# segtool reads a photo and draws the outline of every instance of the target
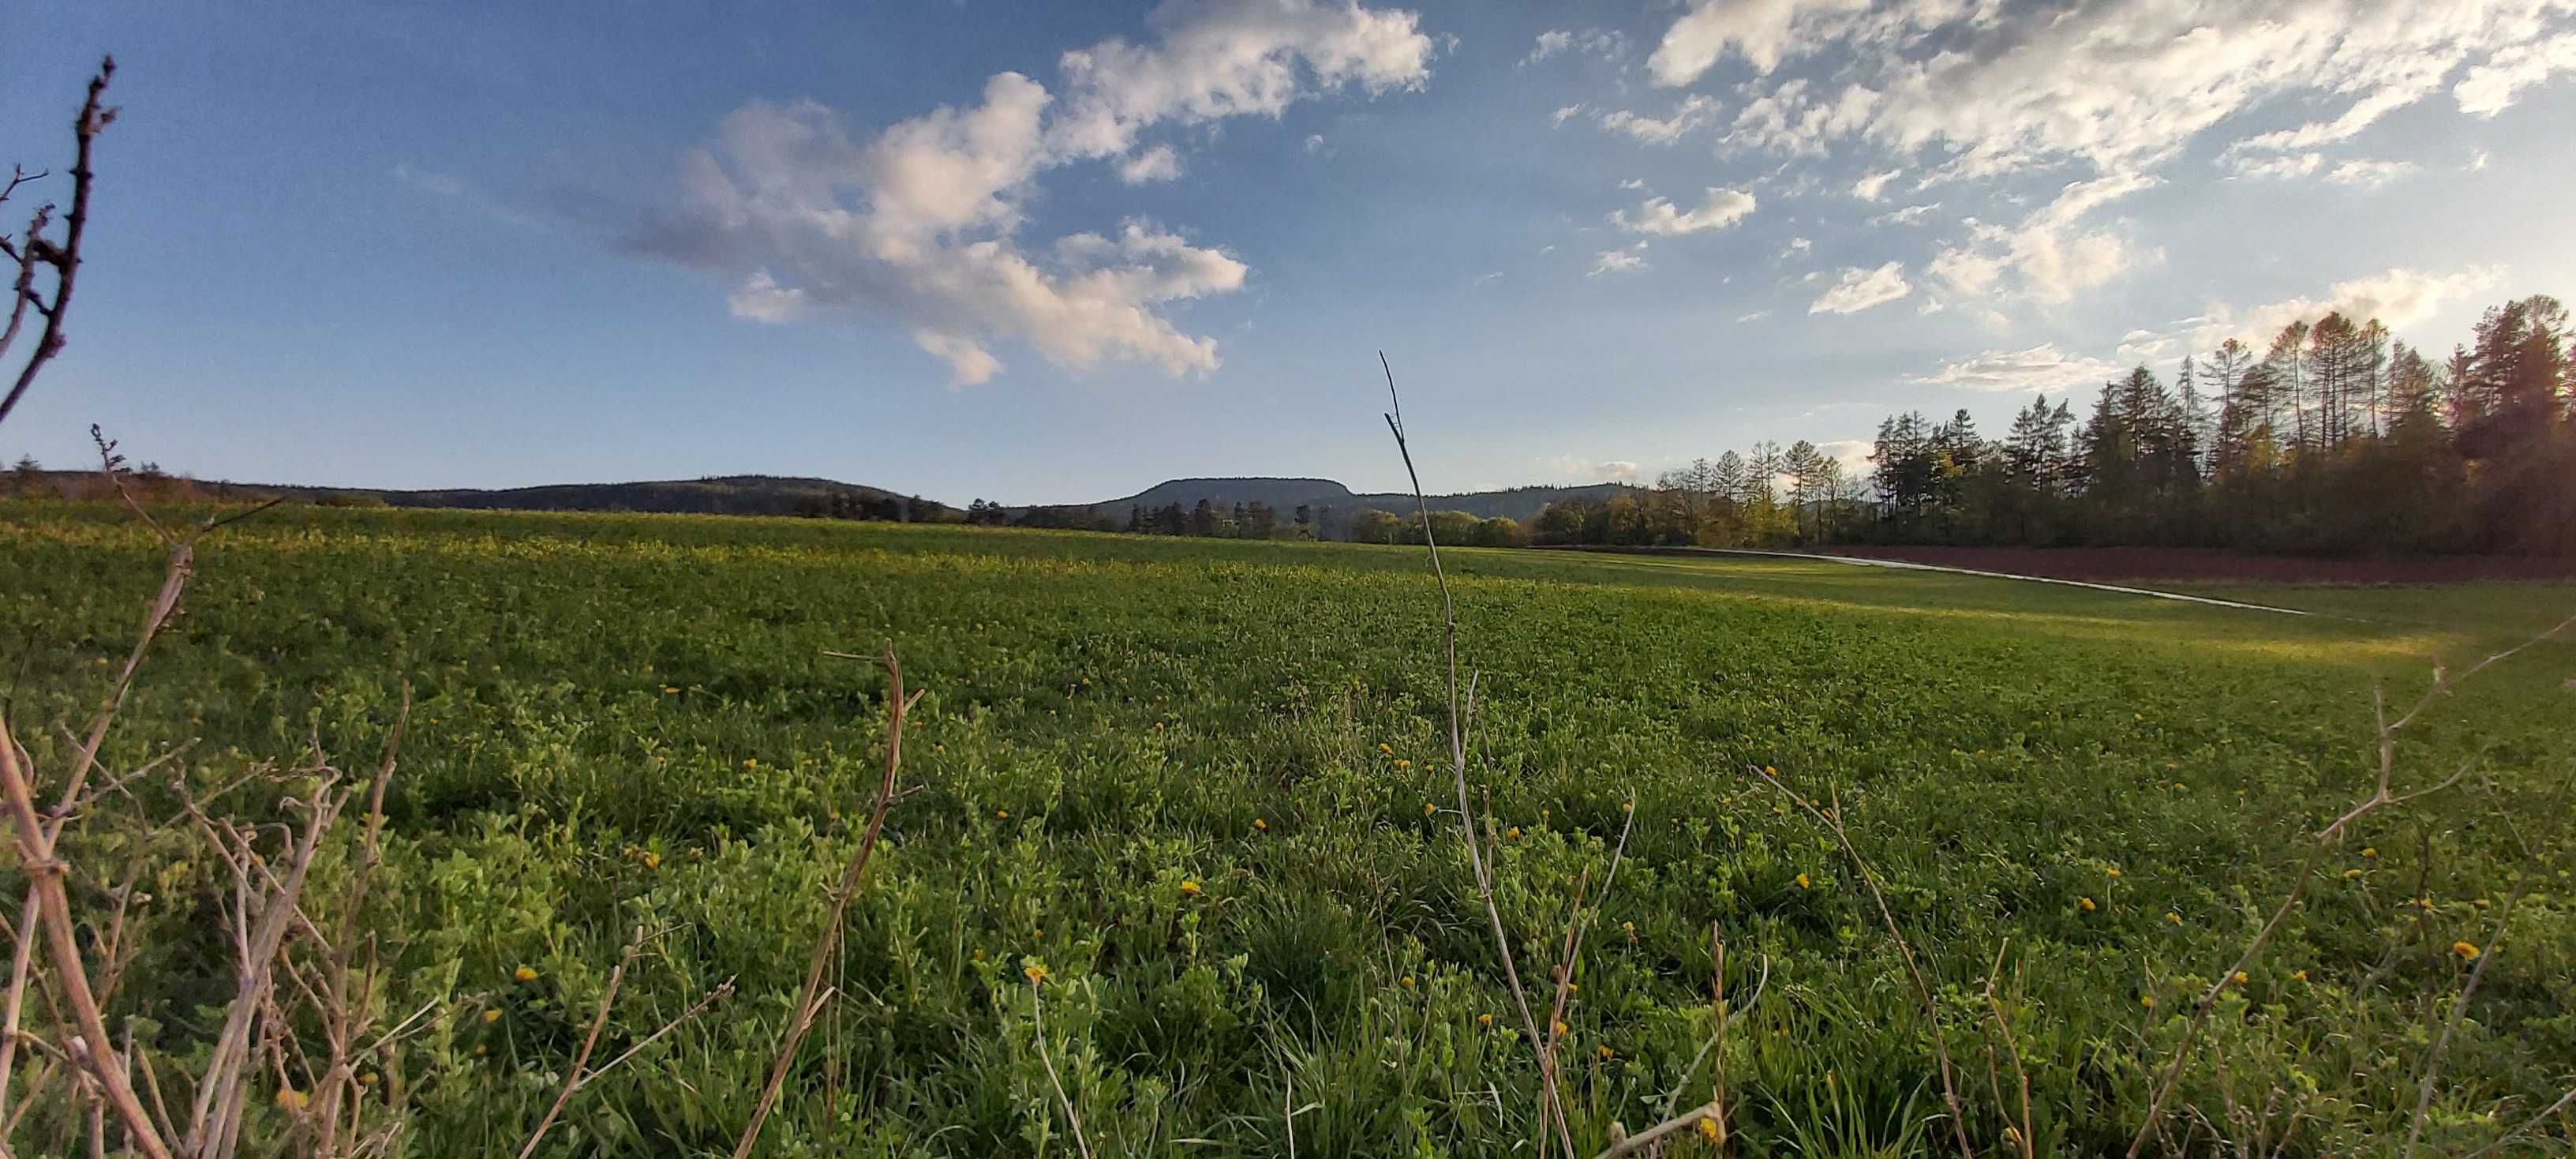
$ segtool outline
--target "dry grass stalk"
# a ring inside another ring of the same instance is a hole
[[[2312,836],[2310,853],[2299,869],[2290,891],[2230,967],[2222,971],[2195,1004],[2182,1038],[2158,1082],[2144,1118],[2125,1153],[2127,1159],[2136,1159],[2159,1128],[2163,1108],[2178,1085],[2183,1069],[2219,999],[2235,976],[2250,969],[2292,912],[2298,907],[2325,856],[2355,822],[2380,809],[2402,805],[2458,784],[2470,772],[2468,764],[2435,785],[2402,794],[2393,790],[2396,736],[2440,698],[2466,680],[2537,643],[2557,637],[2576,623],[2574,615],[2517,645],[2489,655],[2467,669],[2454,674],[2437,665],[2433,682],[2413,705],[2393,722],[2388,718],[2385,691],[2374,685],[2373,701],[2378,763],[2373,791]]]
[[[1453,597],[1442,566],[1425,496],[1412,458],[1390,365],[1380,351],[1381,366],[1389,388],[1391,410],[1384,416],[1407,470],[1442,603],[1449,742],[1459,828],[1509,990],[1540,1069],[1543,1090],[1538,1126],[1543,1138],[1552,1119],[1565,1155],[1570,1159],[1576,1154],[1564,1117],[1552,1045],[1538,1023],[1517,970],[1516,958],[1496,900],[1491,868],[1478,839],[1468,785],[1465,720],[1472,717],[1475,680],[1471,676],[1465,698],[1460,698],[1456,616]]]
[[[747,1158],[777,1100],[801,1046],[828,996],[823,979],[836,957],[846,911],[859,886],[890,809],[901,795],[897,789],[903,729],[907,715],[923,692],[906,693],[898,660],[890,642],[877,661],[888,672],[887,737],[883,773],[862,838],[832,893],[823,931],[817,943],[797,1008],[761,1094],[733,1153],[736,1159]],[[826,652],[835,658],[858,659],[855,654]]]
[[[1777,775],[1766,769],[1756,768],[1750,771],[1756,781],[1772,786],[1828,830],[1865,885],[1904,964],[1929,1021],[1931,1042],[1958,1148],[1964,1159],[1973,1159],[1975,1151],[1967,1136],[1964,1105],[1957,1093],[1954,1070],[1944,1039],[1937,1001],[1912,948],[1896,920],[1874,873],[1852,842],[1844,826],[1837,792],[1829,800],[1830,808],[1821,808],[1786,785]]]
[[[2437,1036],[2429,1048],[2403,1154],[2408,1159],[2416,1153],[2447,1048],[2488,968],[2503,948],[2508,934],[2512,910],[2519,895],[2507,897],[2497,916],[2494,934],[2478,957],[2461,991],[2453,1002]]]
[[[1082,1159],[1091,1159],[1092,1153],[1088,1146],[1078,1112],[1059,1076],[1048,1049],[1042,1010],[1043,975],[1032,970],[1030,977],[1032,988],[1032,1015],[1037,1053],[1055,1091]]]
[[[2016,1038],[1996,993],[1996,979],[2000,974],[2010,941],[2008,937],[1999,947],[1985,982],[1984,997],[1991,1022],[2005,1049],[2004,1053],[2010,1059],[2017,1083],[2019,1098],[2019,1121],[2011,1130],[2011,1141],[2023,1159],[2035,1159],[2034,1124],[2029,1079]],[[2000,1096],[2002,1090],[2000,1075],[1989,1075]],[[1988,1047],[1990,1072],[1993,1066],[1992,1042]]]
[[[714,988],[700,1000],[606,1064],[594,1070],[586,1068],[604,1030],[625,974],[652,936],[639,926],[622,952],[605,985],[594,1018],[569,1069],[566,1082],[518,1154],[518,1159],[529,1159],[568,1104],[579,1091],[679,1025],[691,1019],[730,993],[733,985],[730,979]]]

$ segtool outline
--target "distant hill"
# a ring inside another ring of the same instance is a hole
[[[473,488],[401,490],[212,482],[158,475],[137,477],[138,487],[164,498],[256,499],[282,495],[292,501],[498,510],[641,512],[753,515],[860,514],[857,508],[909,504],[906,495],[880,488],[819,478],[742,475],[676,480],[564,484],[498,489]],[[1052,508],[1123,526],[1132,508],[1151,510],[1176,504],[1187,511],[1202,500],[1227,513],[1237,504],[1266,503],[1284,526],[1300,506],[1308,507],[1322,539],[1345,539],[1354,516],[1373,507],[1410,517],[1415,501],[1409,493],[1356,494],[1337,481],[1317,478],[1217,477],[1168,480],[1126,498]],[[1433,511],[1463,510],[1480,518],[1505,517],[1528,523],[1549,503],[1568,498],[1604,499],[1634,489],[1615,482],[1570,487],[1536,486],[1428,497]],[[107,498],[95,472],[43,471],[10,474],[10,491],[43,491],[70,497]],[[926,518],[953,519],[964,515],[955,508],[935,507]],[[1005,509],[1013,519],[1039,507],[1033,505]],[[867,517],[894,518],[889,512]]]
[[[1203,499],[1219,510],[1230,511],[1234,504],[1260,502],[1273,508],[1284,525],[1298,506],[1309,506],[1323,539],[1346,539],[1351,521],[1359,512],[1373,508],[1404,514],[1412,512],[1415,501],[1410,493],[1355,493],[1334,480],[1308,478],[1219,477],[1170,480],[1128,497],[1086,505],[1067,505],[1064,509],[1104,516],[1122,525],[1132,507],[1150,510],[1175,504],[1187,510]],[[1626,484],[1604,483],[1570,487],[1530,486],[1502,490],[1428,496],[1433,511],[1462,510],[1482,518],[1507,517],[1526,523],[1548,504],[1564,498],[1606,498],[1632,489]],[[1014,515],[1031,508],[1013,508]]]
[[[761,515],[801,514],[838,497],[844,501],[901,501],[906,497],[884,489],[817,478],[742,475],[683,480],[551,485],[505,489],[361,490],[332,489],[333,493],[372,496],[396,506],[549,511],[620,511]]]
[[[292,501],[320,503],[382,503],[390,506],[543,511],[647,512],[753,515],[790,515],[829,512],[837,502],[844,511],[860,504],[904,504],[906,496],[883,489],[825,479],[747,475],[674,480],[548,485],[516,488],[400,490],[211,482],[147,474],[133,476],[137,490],[162,498],[260,499],[280,495]],[[34,489],[74,498],[108,498],[96,471],[39,471],[30,476],[11,472],[12,490]]]

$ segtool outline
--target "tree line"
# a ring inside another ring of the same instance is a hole
[[[2103,385],[2081,421],[2067,399],[2034,398],[2000,439],[1984,438],[1965,409],[1940,422],[1913,411],[1881,422],[1865,483],[1803,441],[1783,450],[1769,444],[1665,474],[1648,493],[1601,502],[1550,504],[1531,532],[1534,543],[1681,544],[1726,547],[1845,542],[2042,546],[2143,545],[2318,553],[2480,552],[2562,556],[2576,554],[2576,353],[2563,304],[2538,294],[2494,306],[2444,358],[2395,340],[2381,321],[2334,314],[2286,325],[2259,349],[2230,338],[2202,357],[2184,356],[2169,383],[2144,364]]]
[[[1647,545],[1729,547],[1779,546],[1845,539],[1870,517],[1863,477],[1805,439],[1784,446],[1768,441],[1662,473],[1651,487],[1607,498],[1558,501],[1544,508],[1529,527],[1529,541],[1538,544]]]

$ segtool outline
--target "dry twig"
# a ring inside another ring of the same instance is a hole
[[[2232,965],[2197,1000],[2183,1035],[2152,1096],[2145,1116],[2125,1153],[2127,1159],[2137,1159],[2158,1128],[2163,1107],[2179,1083],[2183,1069],[2221,995],[2237,974],[2248,970],[2301,901],[2326,853],[2356,821],[2380,809],[2399,806],[2448,788],[2465,778],[2471,766],[2466,765],[2437,784],[2403,794],[2392,790],[2396,736],[2442,696],[2472,676],[2540,642],[2554,638],[2576,623],[2574,615],[2522,643],[2492,654],[2456,675],[2436,666],[2434,680],[2417,702],[2394,721],[2388,720],[2385,692],[2374,686],[2373,701],[2377,738],[2378,767],[2373,791],[2312,836],[2310,853],[2299,869],[2290,891]]]

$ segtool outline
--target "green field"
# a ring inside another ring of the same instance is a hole
[[[124,769],[194,739],[168,769],[210,787],[317,742],[345,768],[371,768],[407,685],[415,702],[394,785],[380,933],[396,967],[378,981],[391,1016],[446,1002],[379,1070],[414,1115],[405,1154],[512,1153],[548,1104],[629,930],[668,927],[627,979],[606,1038],[618,1050],[730,976],[740,992],[579,1094],[544,1154],[728,1154],[766,1074],[881,761],[883,673],[824,653],[894,647],[923,699],[904,741],[906,783],[833,971],[839,988],[760,1144],[763,1155],[1074,1155],[1036,1040],[1025,968],[1041,963],[1049,1048],[1095,1155],[1274,1155],[1327,1156],[1531,1155],[1538,1074],[1520,1037],[1450,809],[1437,594],[1420,550],[786,520],[287,509],[224,530],[204,551],[183,618],[147,668],[108,750]],[[1999,949],[2040,1155],[2119,1152],[2193,1001],[2288,889],[2311,831],[2369,789],[2374,678],[2411,703],[2439,657],[2460,665],[2576,609],[2576,584],[2410,589],[2225,589],[2220,595],[2332,612],[2307,619],[2012,582],[1800,561],[1446,552],[1479,696],[1471,776],[1494,816],[1501,908],[1528,976],[1556,957],[1577,882],[1600,883],[1632,800],[1627,856],[1577,959],[1564,1084],[1582,1151],[1710,1097],[1711,925],[1727,944],[1729,1154],[1954,1154],[1929,1043],[1948,1043],[1978,1149],[2004,1155],[2016,1082],[1988,1053],[1982,993]],[[2460,788],[2369,819],[2326,859],[2310,903],[2223,1004],[2172,1105],[2171,1145],[2191,1153],[2392,1154],[2406,1134],[2429,1041],[2508,902],[2511,922],[2448,1049],[2424,1135],[2427,1153],[2458,1154],[2499,1136],[2576,1082],[2576,835],[2552,796],[2576,769],[2576,642],[2539,644],[2441,701],[2397,745],[2399,787],[2474,767]],[[104,686],[159,578],[159,551],[111,509],[0,507],[0,611],[14,727],[42,766]],[[83,891],[140,872],[143,954],[110,1013],[184,1058],[230,994],[214,870],[182,844],[100,840],[70,847]],[[1861,881],[1823,832],[1760,783],[1759,766],[1841,808],[1940,995],[1936,1032]],[[2501,1154],[2565,1154],[2562,1122]],[[262,1087],[252,1134],[284,1130]]]

